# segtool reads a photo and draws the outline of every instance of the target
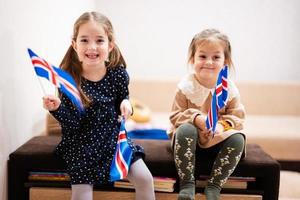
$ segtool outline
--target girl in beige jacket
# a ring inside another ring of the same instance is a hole
[[[220,199],[220,192],[222,187],[237,165],[243,153],[245,144],[245,137],[241,132],[245,115],[244,108],[240,101],[239,91],[233,82],[229,78],[228,83],[228,99],[225,107],[219,110],[218,117],[218,122],[214,136],[212,132],[206,128],[206,118],[211,102],[212,96],[220,70],[226,65],[231,69],[233,65],[231,58],[231,47],[227,36],[214,29],[207,29],[195,35],[189,47],[188,58],[188,62],[192,67],[193,72],[183,78],[178,85],[178,87],[173,104],[170,119],[172,126],[169,133],[172,140],[172,144],[174,152],[174,157],[177,170],[180,180],[180,191],[178,196],[178,200],[195,199],[195,180],[194,176],[195,166],[195,158],[200,159],[198,155],[215,154],[215,161],[205,190],[206,200],[216,200]]]

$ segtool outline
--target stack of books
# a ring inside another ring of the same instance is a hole
[[[31,181],[70,181],[70,178],[68,174],[63,172],[30,172],[28,178]]]
[[[230,177],[229,177],[225,184],[224,183],[223,188],[238,189],[247,189],[248,183],[250,182],[254,182],[256,180],[255,177],[238,177],[232,176]],[[207,184],[208,178],[210,177],[206,176],[200,176],[196,182],[196,187],[200,188],[204,188]]]
[[[29,181],[64,181],[66,182],[71,180],[68,174],[64,172],[30,172],[28,178]],[[236,189],[247,189],[249,182],[255,182],[255,177],[242,177],[230,176],[227,181],[223,186],[223,188]],[[154,178],[153,176],[154,182],[154,187],[155,191],[166,192],[173,192],[174,190],[174,186],[176,182],[176,178],[162,177],[155,176]],[[126,179],[122,180],[121,180],[114,182],[114,187],[119,188],[127,188],[134,189],[133,185]],[[196,187],[199,188],[204,188],[207,184],[208,176],[203,176],[201,175],[196,181]]]
[[[155,191],[166,192],[173,192],[174,190],[174,186],[176,182],[176,180],[175,178],[163,177],[153,177],[154,181],[154,189]],[[129,188],[134,189],[134,187],[128,180],[124,179],[125,180],[122,180],[114,182],[114,187],[119,188]]]
[[[67,173],[63,172],[30,172],[28,178],[29,181],[36,181],[63,182],[70,181],[70,177]],[[168,192],[173,192],[174,190],[174,186],[176,182],[176,178],[160,177],[154,177],[154,187],[155,191]],[[127,180],[125,179],[114,182],[114,187],[121,188],[129,188],[134,189],[133,185]]]

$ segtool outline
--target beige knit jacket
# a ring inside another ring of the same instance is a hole
[[[194,74],[190,74],[185,77],[179,82],[172,108],[171,114],[169,118],[171,123],[171,127],[168,131],[169,136],[173,141],[176,130],[181,124],[186,123],[194,124],[194,119],[198,114],[206,116],[211,103],[212,95],[212,90],[204,87],[196,79]],[[207,148],[212,146],[224,140],[231,135],[238,132],[242,133],[243,125],[245,118],[245,110],[240,100],[240,95],[238,90],[234,83],[230,80],[228,80],[228,101],[225,107],[220,110],[218,116],[219,120],[225,120],[232,125],[233,129],[227,131],[216,135],[209,139],[203,139],[203,137],[199,137],[199,145],[203,148]]]

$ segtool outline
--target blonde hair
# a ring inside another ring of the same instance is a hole
[[[73,28],[73,32],[72,41],[76,41],[81,25],[85,24],[90,21],[94,21],[99,23],[105,31],[108,37],[109,42],[113,43],[113,48],[110,53],[108,59],[110,61],[106,62],[106,68],[113,68],[117,66],[122,66],[126,69],[126,63],[118,47],[115,43],[115,39],[113,27],[110,21],[107,17],[100,13],[96,12],[85,12],[78,18],[74,24]],[[79,89],[80,95],[84,105],[87,106],[91,103],[90,99],[85,95],[81,89],[81,81],[82,65],[78,58],[77,54],[71,44],[70,45],[60,65],[61,68],[71,74],[75,81]]]
[[[231,54],[231,45],[229,41],[229,39],[226,35],[215,29],[206,29],[201,32],[195,35],[192,40],[189,46],[188,53],[188,64],[191,64],[193,61],[194,56],[196,52],[198,46],[199,46],[206,43],[221,42],[224,44],[224,51],[225,61],[229,68],[233,68],[233,64]]]

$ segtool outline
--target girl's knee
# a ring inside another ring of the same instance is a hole
[[[137,177],[138,179],[138,181],[137,182],[142,185],[152,185],[154,181],[153,182],[153,177],[151,173],[149,172],[147,173],[145,173],[141,176]]]
[[[194,138],[196,140],[198,137],[198,131],[196,127],[194,125],[190,123],[185,123],[181,125],[177,128],[176,132],[176,136],[177,140],[179,138],[187,138],[185,137]]]
[[[245,143],[245,139],[243,135],[241,133],[237,133],[237,134],[232,135],[233,140],[238,143],[240,144],[244,144]]]
[[[153,177],[151,173],[149,173],[145,174],[142,178],[142,181],[140,182],[143,182],[145,184],[151,185],[151,187],[154,183]]]
[[[228,144],[231,146],[239,147],[239,148],[243,149],[243,148],[245,144],[245,137],[240,133],[236,133],[238,134],[235,134],[229,137],[228,140]]]
[[[145,185],[153,185],[153,178],[151,173],[141,159],[138,160],[132,164],[131,169],[132,171],[129,172],[128,178],[132,184],[136,187],[142,186]]]

